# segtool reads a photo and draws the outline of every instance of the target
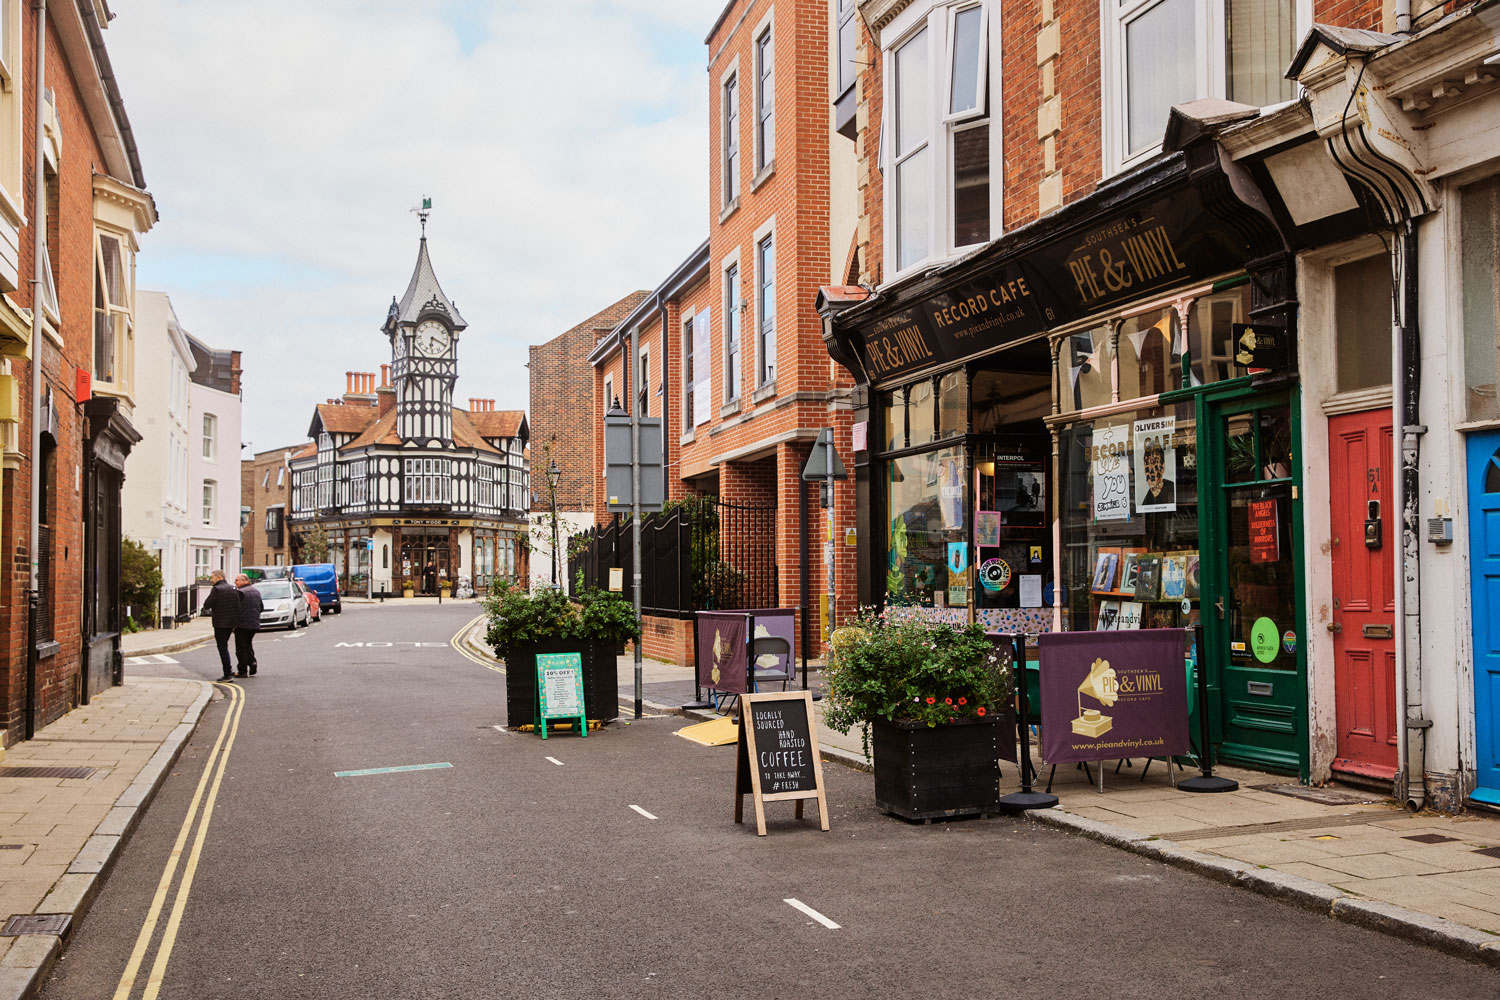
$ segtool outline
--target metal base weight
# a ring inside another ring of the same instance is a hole
[[[1176,785],[1177,790],[1201,793],[1213,793],[1234,791],[1239,788],[1238,782],[1232,779],[1216,776],[1200,776],[1178,781]]]
[[[1049,808],[1058,805],[1059,800],[1055,795],[1033,792],[1018,792],[1001,796],[998,801],[1001,809],[1010,812],[1017,812],[1034,809]]]
[[[706,710],[712,707],[711,703],[705,700],[698,700],[681,705],[682,710]]]

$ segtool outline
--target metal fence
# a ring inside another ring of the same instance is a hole
[[[777,565],[775,560],[776,506],[736,505],[709,497],[690,499],[662,512],[643,515],[641,524],[642,612],[658,616],[687,618],[698,610],[723,610],[776,606],[778,599]],[[623,594],[633,600],[631,517],[617,514],[607,523],[571,537],[568,546],[568,577],[578,587],[608,589],[611,567],[621,570]]]

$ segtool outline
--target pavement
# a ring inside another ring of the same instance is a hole
[[[123,685],[109,689],[40,730],[33,739],[8,748],[0,772],[0,917],[5,933],[0,935],[0,1000],[28,996],[56,959],[74,925],[91,904],[103,880],[191,734],[214,690],[208,682],[176,678],[130,678]],[[87,777],[25,776],[19,768],[90,768]],[[12,917],[51,916],[28,927],[11,927]]]
[[[1237,780],[1238,790],[1208,795],[1175,790],[1172,779],[1193,776],[1195,771],[1179,770],[1171,776],[1161,761],[1105,762],[1101,794],[1098,768],[1046,766],[1034,740],[1032,758],[1041,791],[1050,779],[1057,807],[1027,812],[1027,818],[1326,914],[1335,919],[1404,937],[1485,964],[1500,967],[1500,817],[1472,812],[1456,816],[1424,811],[1413,815],[1387,796],[1336,786],[1317,788],[1298,785],[1294,779],[1228,767],[1215,768],[1215,774]],[[692,668],[653,660],[642,660],[642,709],[704,720],[720,717],[711,712],[681,708],[696,699]],[[842,734],[824,725],[818,700],[818,738],[824,758],[869,771],[858,728]],[[627,653],[619,663],[621,705],[634,704],[634,661]],[[1020,791],[1019,768],[1002,762],[1001,794]],[[472,651],[493,658],[478,638],[477,627],[464,636]],[[821,674],[809,673],[808,688],[822,695]]]

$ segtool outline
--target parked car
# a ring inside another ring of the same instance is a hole
[[[302,581],[293,578],[293,582],[307,602],[311,621],[317,622],[321,620],[321,614],[320,601],[315,591],[310,590]]]
[[[310,625],[309,608],[307,602],[293,580],[263,580],[253,584],[262,596],[264,605],[261,616],[262,629],[284,627],[290,630]]]
[[[334,614],[341,614],[341,595],[339,589],[337,571],[332,563],[320,563],[318,564],[300,564],[290,567],[293,576],[303,582],[311,590],[317,594],[322,608]]]
[[[241,571],[253,582],[264,580],[288,579],[292,576],[291,567],[283,565],[279,566],[242,566]]]

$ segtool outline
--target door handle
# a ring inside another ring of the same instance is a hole
[[[1329,622],[1326,627],[1330,633],[1342,633],[1342,627],[1341,623]]]
[[[1222,596],[1216,600],[1215,605],[1219,618],[1222,619],[1225,617],[1225,610]]]

